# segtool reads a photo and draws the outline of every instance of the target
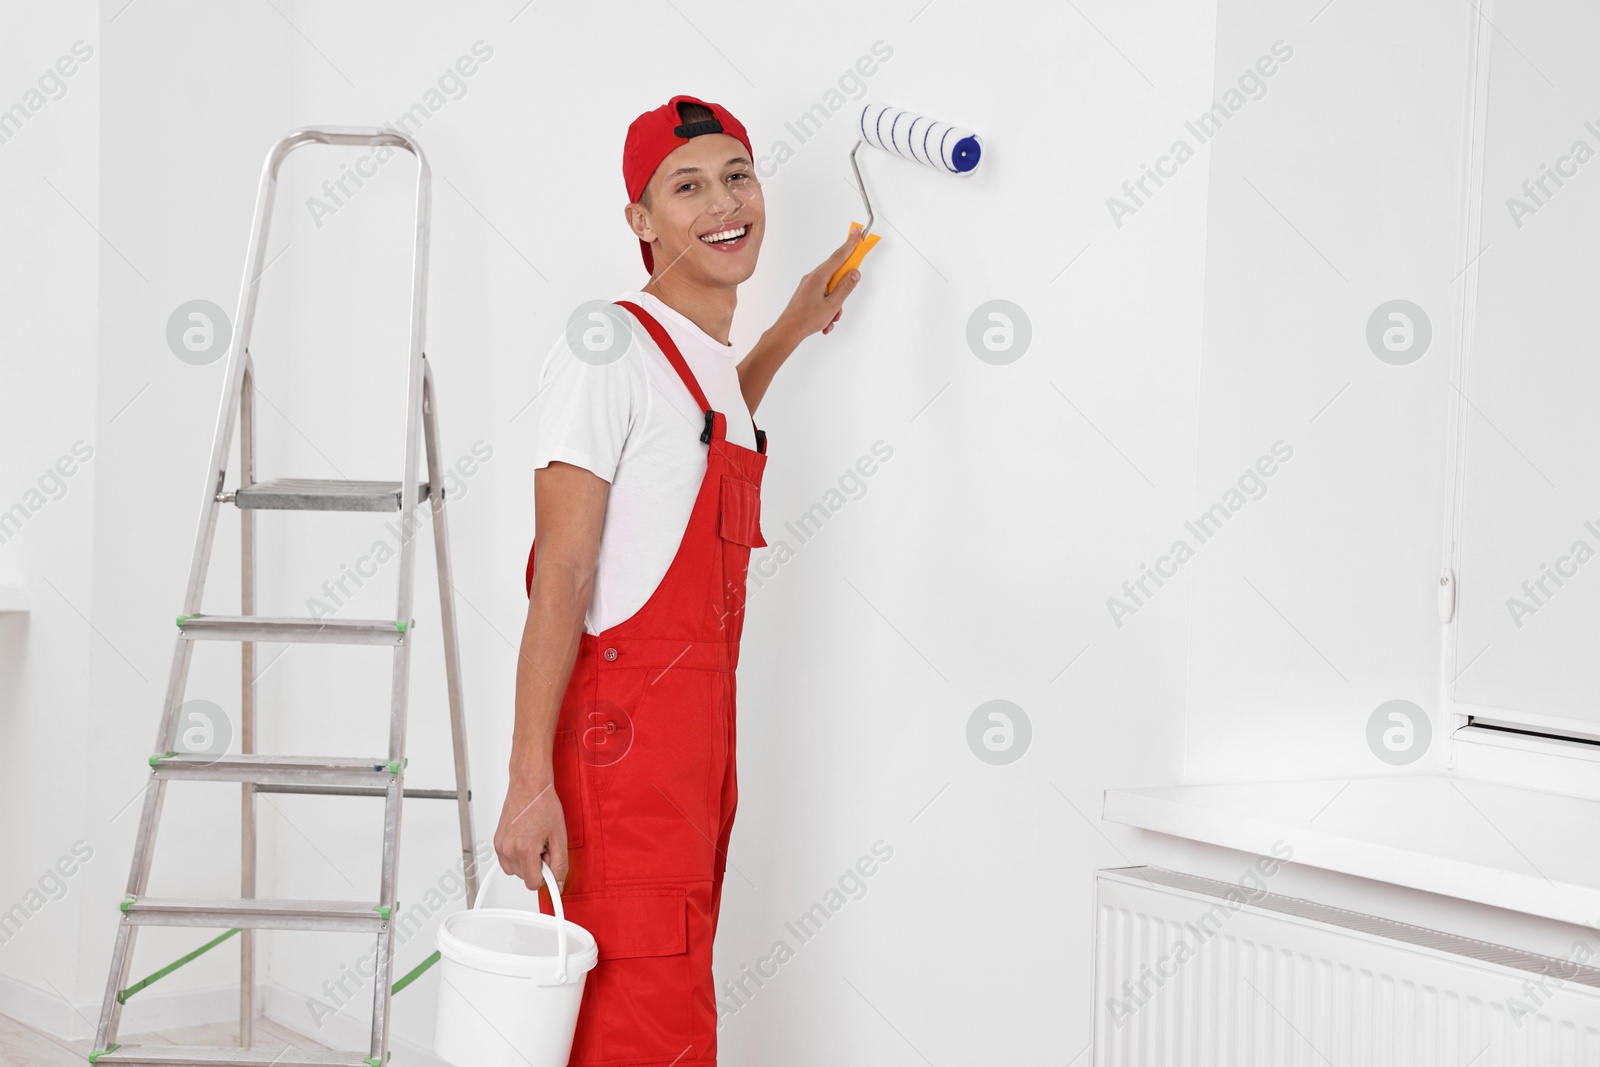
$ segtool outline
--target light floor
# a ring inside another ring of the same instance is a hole
[[[47,1035],[0,1014],[0,1067],[83,1067],[92,1048],[92,1041],[67,1042]],[[149,1045],[232,1046],[237,1045],[238,1027],[237,1021],[166,1030],[124,1037],[124,1043]],[[286,1048],[313,1049],[321,1046],[265,1018],[258,1018],[255,1023],[254,1044],[256,1048],[279,1050]]]

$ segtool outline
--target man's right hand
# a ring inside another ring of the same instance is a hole
[[[562,805],[553,787],[552,747],[561,708],[584,630],[585,614],[592,600],[594,575],[609,483],[584,467],[553,460],[534,472],[536,567],[531,583],[529,606],[517,659],[515,717],[509,761],[510,785],[493,842],[502,868],[535,890],[543,883],[540,860],[548,863],[559,886],[563,886],[568,872],[568,840]]]
[[[563,886],[568,871],[567,834],[562,806],[554,788],[551,768],[547,764],[537,773],[513,775],[495,835],[494,842],[502,870],[509,874],[520,877],[528,888],[536,891],[543,883],[541,860],[549,864],[559,886]]]

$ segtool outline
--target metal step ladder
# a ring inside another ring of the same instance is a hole
[[[137,838],[91,1063],[107,1065],[278,1065],[282,1067],[380,1067],[387,1062],[391,997],[437,960],[437,953],[398,982],[393,982],[398,858],[403,798],[452,799],[457,805],[468,902],[476,896],[477,882],[455,616],[434,389],[423,348],[430,216],[430,169],[418,143],[394,129],[329,127],[297,129],[273,146],[263,169],[238,309],[187,590]],[[305,145],[390,146],[411,152],[418,165],[404,465],[399,483],[295,479],[256,480],[253,371],[249,349],[278,174],[288,153]],[[402,527],[396,611],[391,619],[369,620],[264,617],[255,615],[254,512],[261,510],[399,512]],[[393,645],[390,723],[386,754],[363,759],[265,755],[255,752],[255,642]],[[254,931],[262,929],[361,931],[376,935],[377,947],[370,1043],[367,1052],[252,1050],[255,982]],[[269,791],[383,797],[386,802],[378,899],[358,901],[277,900],[256,898],[256,794]],[[242,782],[241,882],[239,899],[159,899],[146,896],[156,831],[168,782],[197,780]],[[236,1048],[132,1047],[116,1043],[121,1010],[127,998],[237,934],[241,946],[240,1046]],[[419,505],[428,502],[432,517],[456,786],[454,790],[413,790],[404,787],[408,680],[414,629],[411,613]],[[179,719],[195,642],[205,640],[241,642],[242,696],[239,752],[217,756],[177,752]],[[219,511],[230,503],[241,510],[241,614],[226,616],[202,614],[201,603]],[[227,931],[142,980],[128,984],[136,931],[146,925],[215,928]],[[236,418],[240,437],[239,487],[226,493],[224,487]],[[427,480],[419,480],[419,443],[426,454]]]

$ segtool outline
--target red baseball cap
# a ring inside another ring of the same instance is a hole
[[[687,95],[671,97],[667,104],[639,115],[629,126],[624,147],[623,172],[630,203],[637,202],[660,164],[670,153],[694,136],[723,133],[733,136],[754,156],[744,126],[722,106]],[[699,122],[683,124],[678,109],[680,103],[698,104],[710,110],[713,117]],[[653,258],[649,244],[640,240],[641,252],[647,270],[653,273]]]

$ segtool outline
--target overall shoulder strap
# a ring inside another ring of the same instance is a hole
[[[631,301],[615,301],[618,305],[628,310],[642,323],[675,370],[702,411],[710,411],[711,407],[686,361],[668,333],[653,316]]]
[[[706,427],[700,438],[703,443],[711,441],[714,424],[714,413],[698,382],[671,336],[657,320],[634,302],[620,300],[615,303],[631,312],[645,327],[675,370],[701,410],[706,413]],[[766,449],[766,435],[751,419],[760,452],[764,454]]]

